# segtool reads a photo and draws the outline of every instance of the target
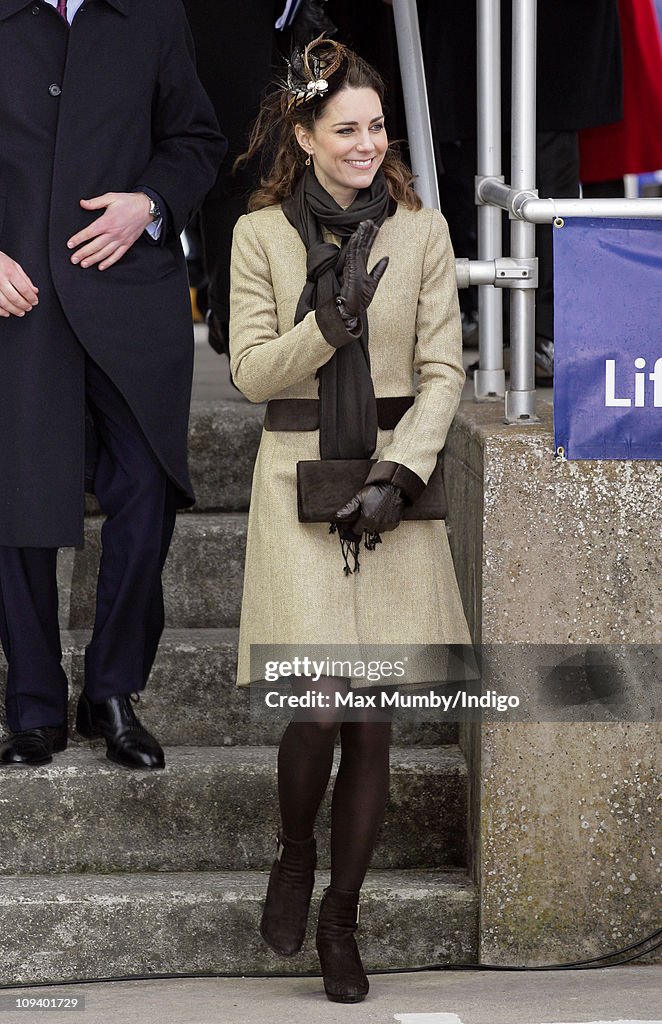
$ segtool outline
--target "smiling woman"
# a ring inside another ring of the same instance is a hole
[[[412,188],[413,177],[394,146],[389,146],[384,123],[383,105],[385,86],[377,71],[346,47],[328,40],[315,40],[299,55],[293,54],[289,65],[287,82],[266,97],[251,135],[248,151],[236,160],[236,165],[242,165],[256,156],[261,157],[262,175],[260,186],[251,198],[250,210],[276,205],[291,197],[307,166],[313,168],[314,177],[334,199],[342,198],[341,206],[349,206],[358,190],[370,186],[381,166],[392,199],[412,210],[421,209],[420,200]],[[317,53],[320,49],[326,56],[326,66]],[[358,173],[350,178],[351,166]]]
[[[346,208],[353,202],[359,190],[370,186],[377,171],[383,162],[388,146],[380,98],[374,90],[368,87],[349,90],[342,90],[329,100],[322,115],[316,120],[311,131],[298,123],[295,128],[296,140],[314,163],[316,179],[341,207]]]
[[[421,645],[465,644],[469,639],[443,522],[410,518],[408,507],[424,494],[459,399],[464,377],[454,261],[444,220],[436,211],[424,210],[412,187],[412,174],[388,143],[383,120],[383,84],[375,71],[355,54],[335,42],[319,39],[291,58],[286,81],[265,100],[248,155],[262,154],[263,177],[248,214],[237,222],[233,243],[230,336],[231,364],[236,384],[250,400],[269,403],[253,478],[240,635],[238,685],[263,679],[273,663],[251,665],[251,645]],[[320,669],[289,672],[295,711],[278,748],[278,788],[282,826],[260,927],[264,941],[283,956],[296,954],[304,940],[316,859],[313,827],[330,776],[336,737],[341,736],[341,758],[332,801],[331,879],[320,908],[316,940],[328,998],[340,1002],[360,1002],[369,988],[354,937],[360,892],[384,815],[389,783],[390,707],[379,707],[375,681],[352,662],[323,661]],[[385,684],[416,685],[430,680],[412,655],[405,677]],[[351,487],[338,501],[328,470],[340,471],[340,485]],[[327,491],[332,503],[319,514]]]

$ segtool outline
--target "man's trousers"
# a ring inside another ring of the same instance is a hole
[[[86,357],[86,401],[95,426],[99,446],[94,477],[96,496],[107,518],[102,529],[102,553],[97,586],[96,613],[92,637],[85,654],[85,691],[92,703],[144,689],[165,623],[161,576],[175,524],[176,491],[144,437],[139,424],[116,386],[92,360]],[[67,718],[67,678],[62,667],[56,577],[57,548],[16,548],[0,546],[0,637],[8,663],[6,705],[9,730],[16,732],[43,726],[62,726]]]

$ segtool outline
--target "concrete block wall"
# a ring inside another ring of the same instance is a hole
[[[470,766],[470,844],[473,875],[479,886],[481,960],[500,964],[558,962],[598,955],[630,944],[662,925],[662,724],[651,722],[546,722],[463,726],[462,741]],[[451,512],[448,525],[461,590],[476,643],[617,644],[662,642],[662,507],[662,465],[654,462],[561,462],[554,459],[551,405],[542,404],[540,423],[526,427],[504,425],[500,405],[463,402],[446,445],[446,477]],[[662,680],[651,680],[651,693],[659,692]]]

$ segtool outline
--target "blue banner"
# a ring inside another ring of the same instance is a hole
[[[570,459],[662,459],[662,222],[654,220],[568,219],[562,228],[554,228],[555,305],[554,408],[555,446]]]

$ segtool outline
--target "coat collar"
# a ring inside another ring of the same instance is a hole
[[[31,4],[35,3],[35,0],[0,0],[0,21],[4,20],[13,15],[23,8]],[[128,15],[131,0],[101,0],[114,8],[123,15]]]
[[[0,0],[0,20],[4,20],[18,12],[21,8],[28,6],[31,0]]]

